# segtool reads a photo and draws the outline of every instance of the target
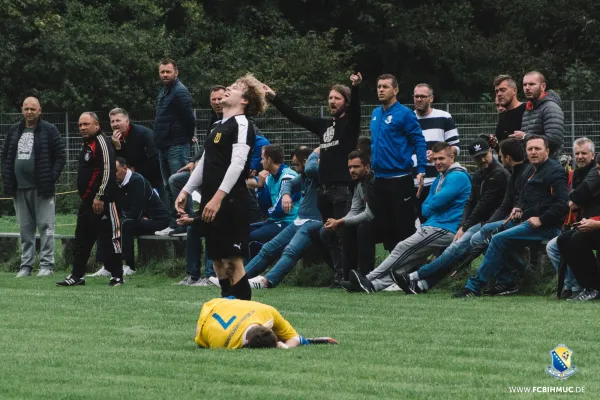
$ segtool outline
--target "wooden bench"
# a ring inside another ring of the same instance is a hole
[[[161,259],[173,257],[181,257],[185,256],[185,244],[186,236],[166,236],[145,235],[137,237],[138,249],[137,263],[146,263],[151,259]],[[20,247],[19,245],[20,233],[14,233],[0,232],[0,263],[4,263],[14,258],[15,254],[20,254]],[[55,241],[60,239],[63,258],[66,265],[71,265],[73,258],[73,254],[75,239],[75,235],[68,235],[54,234]],[[36,250],[39,250],[40,244],[40,237],[36,234]]]

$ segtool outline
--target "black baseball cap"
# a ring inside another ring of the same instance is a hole
[[[483,155],[487,153],[490,149],[490,147],[487,141],[481,138],[475,138],[469,145],[468,151],[469,150],[470,157],[475,157]]]

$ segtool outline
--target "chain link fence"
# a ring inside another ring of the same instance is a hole
[[[461,151],[457,160],[462,163],[470,163],[466,146],[473,138],[482,133],[494,133],[497,120],[497,113],[494,103],[448,103],[446,104],[435,104],[434,107],[447,111],[452,115],[458,128],[461,141]],[[565,117],[565,136],[564,151],[571,151],[573,140],[585,136],[600,145],[600,100],[589,100],[587,101],[569,101],[562,104]],[[290,122],[271,106],[263,116],[255,119],[255,123],[265,137],[272,143],[282,145],[288,158],[297,145],[317,146],[319,141],[317,136]],[[60,113],[44,113],[43,118],[57,127],[64,137],[67,145],[67,165],[63,173],[62,184],[70,185],[75,182],[75,176],[77,169],[77,158],[81,145],[81,139],[78,132],[78,114],[64,112]],[[195,109],[197,131],[196,135],[199,144],[203,144],[211,115],[211,109]],[[22,115],[18,113],[0,113],[0,148],[2,147],[9,127],[22,119]],[[131,121],[152,128],[154,117],[154,112],[130,112]],[[362,105],[361,134],[369,135],[370,114],[377,105]],[[323,106],[297,108],[299,112],[306,115],[318,117],[328,115],[328,108]],[[107,112],[97,112],[101,120],[101,127],[104,132],[111,133]],[[195,146],[192,150],[193,155],[200,150],[200,146]]]

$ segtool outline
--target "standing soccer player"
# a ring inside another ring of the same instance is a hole
[[[97,241],[97,246],[105,257],[105,268],[112,274],[108,286],[119,286],[123,284],[123,271],[121,263],[120,224],[114,198],[116,193],[115,154],[110,140],[101,132],[97,115],[92,112],[84,112],[79,119],[79,129],[83,139],[83,143],[78,161],[77,185],[81,200],[77,216],[74,255],[71,274],[63,280],[56,283],[57,286],[70,286],[85,285],[85,268],[93,245]]]
[[[248,242],[249,230],[249,213],[248,204],[250,200],[246,182],[250,169],[251,154],[255,143],[255,133],[254,126],[246,117],[264,113],[266,103],[262,84],[251,75],[247,74],[228,87],[221,102],[223,109],[223,119],[216,122],[206,140],[202,157],[176,201],[177,212],[185,214],[184,209],[188,196],[199,187],[201,195],[200,214],[195,220],[203,226],[208,258],[212,260],[223,296],[232,296],[244,300],[251,300],[251,289],[243,266],[243,243]]]

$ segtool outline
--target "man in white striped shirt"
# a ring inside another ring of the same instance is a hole
[[[450,144],[453,148],[455,155],[459,155],[459,135],[456,126],[452,117],[448,112],[433,108],[431,105],[434,99],[432,87],[426,83],[420,83],[415,86],[413,95],[414,101],[415,113],[426,141],[427,151],[427,165],[423,189],[419,197],[415,203],[417,210],[419,219],[424,222],[421,212],[421,206],[429,194],[429,190],[438,173],[434,165],[431,161],[431,149],[435,143],[444,142]],[[414,169],[413,167],[413,176],[416,176],[416,158],[413,154]],[[415,187],[419,186],[415,180]]]

